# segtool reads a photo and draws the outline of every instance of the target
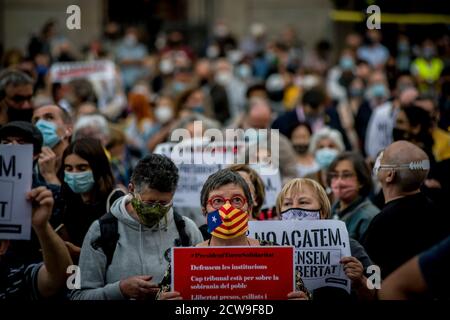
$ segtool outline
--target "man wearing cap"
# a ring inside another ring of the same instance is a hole
[[[0,144],[33,144],[33,166],[35,167],[40,155],[43,143],[43,138],[41,132],[34,125],[29,122],[21,121],[14,121],[6,124],[0,128]],[[11,256],[10,260],[19,263],[30,263],[42,261],[42,254],[39,250],[40,247],[36,236],[32,231],[31,241],[11,241],[11,243],[9,252]],[[32,188],[36,188],[42,186],[49,189],[52,193],[53,198],[56,205],[52,205],[53,211],[50,220],[51,224],[55,226],[60,224],[60,204],[62,200],[60,194],[60,190],[59,186],[48,184],[40,178],[36,170],[34,170],[32,180]]]
[[[29,122],[23,121],[12,121],[0,127],[0,144],[33,144],[33,163],[38,159],[43,143],[43,138],[41,132],[33,125]],[[35,181],[32,182],[35,183]]]
[[[362,242],[369,256],[381,268],[381,277],[384,278],[409,259],[437,243],[449,234],[448,218],[421,192],[420,188],[427,176],[430,166],[429,159],[425,152],[410,142],[404,141],[397,141],[388,146],[378,157],[374,168],[377,178],[380,182],[385,199],[385,205],[381,212],[373,219]]]

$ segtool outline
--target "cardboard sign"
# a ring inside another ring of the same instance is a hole
[[[319,287],[329,286],[342,288],[350,292],[350,281],[344,272],[343,267],[340,263],[341,258],[347,256],[351,256],[350,246],[348,233],[344,222],[335,220],[317,220],[313,221],[287,220],[281,221],[249,221],[249,236],[258,239],[267,240],[283,246],[290,245],[296,247],[294,260],[296,270],[298,270],[307,288],[311,291]]]
[[[250,165],[251,168],[257,171],[263,181],[265,189],[265,200],[262,206],[262,209],[266,209],[273,208],[276,204],[276,200],[278,195],[281,191],[282,187],[282,183],[281,178],[279,171],[270,173],[262,172],[259,166]]]
[[[200,196],[201,190],[205,182],[210,175],[220,170],[221,165],[204,165],[186,164],[178,165],[179,173],[179,180],[173,201],[175,207],[196,208],[200,208]]]
[[[287,299],[287,294],[295,290],[293,258],[294,247],[278,247],[262,246],[260,247],[210,247],[188,248],[175,247],[172,251],[172,290],[180,292],[183,299],[190,300],[281,300]]]
[[[205,147],[200,144],[198,149],[190,151],[190,145],[186,143],[180,147],[182,150],[184,145],[189,147],[187,151],[180,153],[174,148],[176,144],[171,142],[159,144],[155,149],[154,153],[165,155],[173,160],[178,168],[180,177],[177,189],[174,196],[174,206],[181,208],[200,208],[200,193],[203,185],[209,176],[221,169],[225,168],[236,159],[242,159],[238,155],[242,147],[236,149],[230,144],[218,147],[211,144]],[[260,166],[251,165],[249,166],[258,172],[264,183],[266,196],[262,209],[271,208],[276,205],[276,198],[282,187],[281,177],[279,171],[275,173],[266,173],[261,171]],[[203,159],[208,163],[216,155],[211,156],[211,150],[220,153],[223,157],[221,162],[217,164],[206,163],[202,163]],[[191,163],[183,163],[177,164],[183,160],[188,160],[189,158]]]
[[[116,98],[118,84],[116,80],[116,67],[113,61],[107,60],[99,60],[95,61],[87,61],[69,62],[53,63],[50,69],[50,78],[53,83],[58,82],[64,84],[66,84],[75,79],[87,79],[92,85],[97,95],[98,101],[98,105],[101,111],[110,102]]]
[[[29,240],[31,231],[31,204],[26,199],[26,193],[31,190],[32,178],[32,160],[33,146],[31,145],[0,145],[0,239]]]

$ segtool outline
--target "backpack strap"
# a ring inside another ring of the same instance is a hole
[[[111,212],[108,212],[99,218],[100,232],[100,237],[96,240],[92,244],[95,249],[101,248],[106,256],[107,260],[107,267],[111,264],[115,249],[119,238],[118,227],[118,222],[117,217],[113,216]]]
[[[126,195],[126,194],[122,189],[118,188],[117,188],[113,190],[112,190],[110,194],[108,196],[106,202],[106,212],[109,212],[111,207],[116,200]]]
[[[186,247],[188,247],[192,245],[190,239],[185,230],[186,224],[182,216],[181,215],[174,211],[173,213],[174,219],[175,224],[179,234],[181,243],[181,246]]]

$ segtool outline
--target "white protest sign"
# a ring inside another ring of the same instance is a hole
[[[114,80],[114,76],[115,66],[113,62],[108,60],[100,60],[96,61],[67,62],[53,63],[50,71],[50,77],[52,82],[57,82],[66,83],[74,79],[85,78],[96,81],[99,80],[103,80],[110,81]]]
[[[153,153],[158,154],[160,154],[170,158],[171,157],[171,153],[175,144],[175,143],[168,142],[166,143],[162,143],[157,145],[154,150]]]
[[[165,155],[170,158],[177,166],[179,170],[180,179],[177,190],[174,197],[174,206],[179,207],[200,208],[199,196],[203,185],[209,175],[232,164],[244,164],[245,144],[238,142],[209,142],[208,139],[199,138],[186,140],[181,143],[176,143],[170,142],[159,144],[155,149],[154,153]],[[261,166],[253,165],[249,165],[259,173],[264,183],[266,194],[265,201],[262,208],[265,209],[274,207],[276,203],[276,198],[282,187],[281,179],[279,171],[267,173],[261,171]]]
[[[208,157],[208,154],[211,150],[207,143],[197,139],[179,144],[170,142],[159,144],[155,149],[154,153],[165,155],[170,158],[177,166],[179,170],[179,182],[174,197],[174,206],[180,208],[200,208],[200,193],[204,183],[210,175],[223,168],[223,156],[219,159],[218,163],[210,163],[203,161],[203,157]],[[221,148],[221,156],[223,150]],[[223,154],[227,153],[226,150]]]
[[[259,166],[251,166],[254,170],[258,172],[263,181],[265,189],[265,200],[263,204],[262,209],[266,209],[273,208],[276,204],[276,200],[278,195],[281,191],[282,187],[281,177],[279,171],[275,172],[267,173],[261,171]]]
[[[174,197],[174,207],[196,208],[200,208],[200,193],[204,183],[210,175],[220,170],[220,165],[206,165],[186,164],[178,165],[179,173],[179,182]]]
[[[254,238],[271,241],[279,245],[291,245],[295,247],[295,267],[300,273],[306,287],[311,291],[317,288],[328,286],[342,288],[350,292],[350,281],[344,272],[343,267],[340,263],[341,258],[347,256],[351,256],[349,238],[346,226],[344,222],[335,220],[322,220],[310,221],[291,220],[289,221],[249,221],[249,236]]]
[[[90,81],[94,88],[99,98],[99,107],[102,108],[107,103],[114,99],[117,84],[115,66],[114,62],[109,60],[98,60],[96,61],[64,62],[51,64],[50,73],[50,78],[53,83],[58,82],[66,84],[75,79],[86,79]]]
[[[32,178],[32,160],[33,146],[31,145],[0,145],[0,239],[25,240],[29,240],[31,231],[31,205],[26,199],[26,193],[31,190]]]

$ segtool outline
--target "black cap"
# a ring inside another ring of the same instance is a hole
[[[39,129],[30,122],[22,121],[12,121],[0,127],[0,140],[9,137],[20,137],[24,139],[28,143],[33,143],[33,154],[40,154],[43,143],[43,137]]]

